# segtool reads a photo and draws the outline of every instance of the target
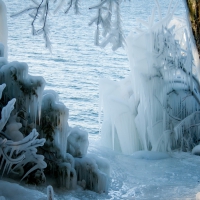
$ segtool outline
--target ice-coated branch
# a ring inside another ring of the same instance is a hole
[[[16,17],[22,14],[27,13],[30,15],[28,16],[32,18],[31,27],[32,25],[32,34],[35,35],[33,36],[42,34],[44,38],[45,43],[45,47],[49,49],[51,52],[51,45],[49,37],[48,20],[49,13],[51,8],[50,7],[56,7],[55,9],[53,8],[54,12],[55,13],[62,8],[65,2],[66,1],[62,0],[58,1],[57,7],[56,5],[56,1],[44,0],[40,0],[39,2],[36,0],[31,0],[32,4],[34,4],[29,7],[24,9],[23,10],[12,15],[10,16],[12,17]],[[77,15],[79,12],[79,0],[69,0],[67,4],[67,7],[64,12],[67,13],[68,13],[71,8],[74,7],[74,10]]]
[[[95,39],[95,45],[99,46],[104,47],[110,43],[111,43],[113,51],[124,46],[125,43],[122,28],[122,24],[120,12],[120,6],[121,0],[101,0],[98,4],[89,8],[90,10],[97,9],[97,15],[89,21],[89,25],[96,24]],[[32,20],[31,24],[32,28],[32,32],[33,36],[42,34],[44,38],[45,43],[45,47],[51,51],[51,45],[49,37],[48,21],[48,17],[51,9],[55,15],[61,8],[64,8],[64,13],[67,14],[74,7],[75,14],[79,14],[79,4],[80,0],[60,0],[56,1],[44,0],[31,0],[32,4],[28,7],[10,16],[12,17],[16,17],[23,14],[28,13]],[[100,36],[104,39],[100,43]],[[102,33],[100,32],[102,28]]]
[[[9,173],[11,169],[11,167],[15,164],[17,164],[21,162],[25,157],[24,155],[16,156],[18,157],[12,158],[9,154],[8,156],[8,151],[9,153],[11,149],[7,146],[7,139],[2,140],[0,137],[0,156],[1,160],[0,165],[0,171],[3,167],[2,177],[3,175],[7,170],[7,173]]]
[[[13,100],[10,100],[6,106],[2,109],[1,115],[2,117],[0,121],[0,130],[1,132],[7,122],[13,109],[14,109],[14,105],[16,101],[16,99],[11,99]]]
[[[95,38],[95,45],[103,47],[106,47],[110,42],[114,51],[121,47],[123,47],[125,42],[124,39],[122,28],[122,24],[120,10],[120,5],[121,1],[119,0],[100,0],[102,1],[98,4],[90,8],[91,9],[97,9],[97,13],[96,17],[93,18],[89,24],[90,25],[91,25],[96,22],[97,29],[96,27]],[[100,25],[103,29],[102,34],[103,40],[100,44]]]
[[[15,170],[21,167],[23,167],[28,163],[34,163],[35,165],[31,168],[29,170],[23,177],[22,180],[29,174],[35,170],[38,169],[42,170],[46,168],[46,164],[44,160],[44,156],[36,154],[37,150],[36,148],[40,146],[43,146],[46,140],[44,139],[36,139],[39,135],[35,129],[33,129],[31,133],[26,137],[22,140],[17,142],[13,142],[12,140],[8,140],[4,139],[4,140],[0,139],[0,150],[1,164],[0,169],[4,166],[2,177],[4,173],[6,170],[8,174],[10,171],[15,172]],[[12,169],[13,164],[16,166]],[[4,163],[5,160],[5,165]]]

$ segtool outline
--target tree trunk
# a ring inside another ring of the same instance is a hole
[[[194,37],[194,38],[198,52],[199,56],[200,59],[200,0],[186,0],[187,5],[189,13],[189,17],[191,24],[192,30]]]

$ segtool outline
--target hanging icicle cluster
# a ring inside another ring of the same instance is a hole
[[[68,120],[69,111],[68,110],[64,104],[58,101],[58,95],[53,91],[44,91],[42,99],[41,121],[41,136],[46,138],[50,140],[51,142],[53,141],[55,146],[59,149],[60,149],[60,154],[61,154],[64,159],[65,157],[67,146],[67,139],[69,131],[69,127],[67,122]]]
[[[51,10],[53,9],[55,13],[63,7],[65,8],[64,14],[65,13],[67,14],[72,7],[73,7],[76,14],[80,13],[79,12],[79,0],[71,0],[67,1],[63,0],[56,1],[44,0],[31,0],[32,4],[28,7],[10,16],[12,17],[16,17],[22,14],[27,13],[28,13],[32,21],[31,23],[32,29],[32,33],[34,36],[37,35],[43,35],[45,42],[45,47],[49,49],[51,52],[51,43],[49,37],[49,32],[48,19],[50,11]]]
[[[54,91],[46,90],[48,91],[44,91],[42,101],[41,120],[41,124],[40,128],[41,132],[41,137],[47,138],[47,141],[44,147],[45,151],[43,153],[47,159],[47,163],[50,167],[49,168],[49,172],[54,174],[58,182],[58,185],[64,187],[68,189],[75,189],[78,184],[86,189],[89,189],[98,192],[108,192],[108,178],[109,174],[102,171],[100,167],[98,167],[97,162],[87,156],[87,151],[89,143],[88,140],[88,133],[82,130],[77,127],[71,128],[69,127],[67,122],[68,118],[68,109],[59,101],[58,96]],[[86,160],[91,166],[91,170],[86,170]],[[93,176],[96,177],[93,181]],[[83,182],[86,184],[79,184]],[[92,178],[91,173],[93,173]],[[106,167],[109,168],[109,165]]]
[[[45,167],[46,169],[46,164],[44,161],[44,156],[36,154],[37,150],[36,148],[39,146],[43,146],[45,141],[45,139],[35,139],[37,138],[39,134],[37,133],[35,129],[26,137],[21,140],[22,141],[17,141],[7,140],[7,138],[11,137],[6,133],[8,132],[2,133],[2,131],[7,121],[11,119],[10,117],[11,113],[14,108],[14,106],[16,99],[11,99],[5,107],[4,106],[1,113],[0,128],[1,133],[0,142],[0,171],[2,168],[2,177],[6,171],[8,174],[9,172],[18,173],[14,170],[21,168],[23,171],[23,168],[26,164],[30,162],[34,163],[33,167],[28,170],[25,174],[22,173],[23,177],[21,178],[23,179],[33,171],[37,169],[41,170],[42,171]],[[13,121],[12,126],[12,131],[15,135],[19,134],[15,132],[15,126],[19,124]],[[0,86],[0,97],[2,96],[2,92],[5,88],[5,84],[4,84]]]
[[[97,9],[97,13],[96,17],[93,18],[89,24],[90,26],[94,23],[96,24],[97,28],[96,27],[95,38],[95,45],[99,46],[104,47],[111,43],[113,51],[114,51],[121,47],[124,47],[124,43],[125,43],[122,29],[122,25],[120,11],[120,6],[121,0],[103,0],[97,5],[90,8],[91,9]],[[102,35],[103,39],[100,43],[100,36]],[[102,29],[102,34],[100,34],[100,26]]]
[[[89,25],[96,24],[95,39],[95,45],[103,47],[107,46],[110,42],[114,51],[121,47],[124,47],[125,42],[123,33],[122,28],[122,23],[121,19],[120,8],[121,0],[101,0],[97,5],[89,8],[90,10],[97,9],[97,15],[90,21]],[[22,14],[28,13],[32,20],[31,22],[32,30],[32,35],[43,35],[45,42],[45,47],[51,51],[51,43],[49,37],[49,25],[48,27],[49,21],[48,22],[49,13],[53,10],[54,14],[58,12],[62,8],[64,9],[64,13],[67,14],[73,7],[75,14],[79,14],[79,4],[80,0],[61,0],[57,1],[43,0],[31,0],[32,4],[28,7],[10,16],[13,17],[17,17]]]
[[[3,62],[1,67],[0,70],[0,82],[1,84],[5,83],[7,87],[5,89],[2,96],[2,100],[1,100],[3,104],[9,101],[10,99],[15,98],[17,99],[15,106],[15,109],[21,117],[21,122],[26,131],[28,127],[28,126],[32,126],[32,128],[36,127],[37,119],[40,118],[41,102],[42,93],[45,85],[45,81],[44,81],[43,77],[39,77],[29,75],[28,72],[28,67],[26,63],[15,62],[7,63]],[[29,130],[28,133],[26,134],[29,134]]]
[[[175,149],[180,149],[184,151],[189,151],[197,144],[200,138],[198,131],[199,124],[197,114],[200,109],[200,95],[199,82],[193,72],[198,71],[193,63],[193,57],[190,37],[188,36],[187,27],[184,26],[178,31],[173,23],[173,14],[175,7],[171,9],[171,3],[166,17],[162,18],[157,4],[158,11],[160,19],[155,24],[155,8],[147,23],[141,20],[139,21],[146,29],[137,30],[137,34],[131,33],[126,40],[126,47],[131,69],[130,76],[118,83],[109,82],[104,80],[101,82],[100,89],[101,102],[104,110],[104,120],[102,126],[102,137],[105,145],[109,146],[124,153],[130,154],[139,150],[168,151]]]

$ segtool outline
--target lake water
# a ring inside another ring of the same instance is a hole
[[[6,2],[8,13],[8,24],[9,38],[8,42],[9,50],[9,61],[27,62],[29,66],[31,74],[43,76],[47,82],[46,89],[52,89],[59,93],[60,100],[70,109],[69,124],[71,126],[79,125],[83,127],[91,134],[98,134],[99,130],[98,116],[99,78],[108,78],[114,80],[119,80],[124,78],[129,72],[129,65],[125,50],[120,49],[113,53],[110,46],[104,49],[94,46],[94,38],[95,26],[88,27],[89,20],[96,15],[96,10],[88,11],[90,6],[96,4],[97,0],[80,0],[81,4],[81,15],[75,15],[72,9],[68,15],[63,14],[62,10],[55,16],[52,15],[49,23],[50,27],[50,37],[52,44],[52,55],[48,50],[44,48],[43,36],[33,37],[31,34],[31,19],[25,14],[16,18],[9,18],[10,15],[28,6],[31,1],[27,0],[22,1],[18,0],[7,0]],[[121,7],[124,33],[126,35],[136,27],[140,26],[136,19],[147,19],[155,5],[153,0],[134,0],[123,2]],[[183,16],[184,8],[182,1],[180,0],[180,4],[177,9],[175,14],[179,16]],[[166,13],[169,2],[168,0],[162,0],[160,3],[163,13]]]
[[[95,26],[89,27],[88,23],[93,15],[95,15],[95,11],[89,11],[88,8],[97,2],[94,0],[81,0],[81,15],[75,16],[72,11],[67,15],[60,13],[51,17],[50,25],[52,48],[52,54],[44,48],[44,42],[42,36],[34,37],[31,34],[31,27],[28,15],[24,15],[13,19],[8,16],[8,22],[9,39],[8,43],[9,51],[9,61],[15,61],[28,62],[31,75],[42,75],[47,82],[46,89],[52,89],[59,93],[60,100],[70,109],[69,126],[75,126],[76,125],[81,126],[90,133],[90,144],[89,153],[108,158],[111,166],[111,185],[108,194],[101,195],[88,191],[72,191],[68,192],[56,191],[56,195],[57,199],[124,199],[158,200],[163,199],[167,200],[178,199],[195,199],[195,195],[200,189],[200,173],[199,166],[200,162],[199,157],[193,156],[188,153],[171,153],[169,159],[159,160],[140,160],[127,156],[112,152],[100,146],[98,140],[96,141],[92,135],[98,136],[99,129],[98,112],[99,78],[108,78],[114,80],[120,80],[127,76],[129,72],[129,63],[124,49],[120,49],[114,52],[108,47],[104,49],[94,46],[94,36]],[[135,27],[139,26],[137,19],[145,19],[149,16],[154,5],[154,0],[133,0],[123,2],[121,7],[124,32],[126,36]],[[6,0],[8,15],[10,15],[22,9],[29,4],[30,0]],[[177,0],[179,4],[174,14],[180,17],[184,17],[185,10],[181,0]],[[163,14],[167,12],[169,0],[159,0]]]

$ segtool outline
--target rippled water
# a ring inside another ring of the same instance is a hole
[[[125,50],[121,49],[114,52],[108,47],[104,50],[94,46],[94,31],[95,27],[88,27],[88,23],[91,17],[95,15],[95,11],[89,11],[88,7],[96,3],[96,0],[81,0],[81,15],[75,16],[72,11],[67,15],[60,13],[52,17],[50,25],[52,48],[52,55],[44,47],[44,43],[42,37],[32,37],[30,22],[27,15],[12,19],[8,17],[9,43],[9,61],[18,61],[27,62],[30,68],[30,73],[34,75],[42,75],[47,82],[46,89],[52,89],[58,92],[61,100],[69,108],[70,112],[69,122],[70,126],[79,125],[83,127],[91,134],[98,135],[99,126],[98,119],[98,91],[100,78],[109,78],[113,80],[120,80],[127,76],[129,72],[129,65]],[[200,182],[199,158],[186,154],[174,153],[170,155],[171,158],[163,160],[138,160],[131,157],[115,153],[99,146],[99,142],[90,137],[91,141],[89,152],[109,159],[111,166],[111,183],[109,193],[100,195],[89,191],[74,191],[66,192],[56,191],[56,195],[57,199],[73,199],[73,197],[80,199],[135,199],[158,200],[163,199],[167,200],[176,199],[195,199],[195,194],[200,191],[199,180]],[[139,25],[137,18],[147,19],[154,5],[154,0],[133,0],[123,2],[122,7],[122,15],[124,31],[126,35],[135,27]],[[7,0],[6,3],[9,15],[24,8],[31,0]],[[177,0],[178,4],[175,14],[182,17],[184,16],[184,8],[181,0]],[[169,0],[160,0],[161,7],[163,14],[167,12]]]
[[[58,92],[61,101],[69,108],[70,112],[69,122],[70,126],[79,125],[85,128],[90,134],[97,134],[99,129],[98,116],[98,91],[99,87],[98,83],[100,78],[109,78],[113,80],[119,80],[124,78],[129,72],[129,65],[125,50],[121,49],[114,52],[108,47],[104,49],[94,46],[94,36],[95,26],[89,27],[88,24],[91,18],[95,16],[96,11],[89,11],[89,6],[94,5],[98,0],[81,0],[81,15],[75,15],[72,10],[68,15],[64,15],[61,11],[55,16],[51,15],[50,25],[52,48],[52,55],[48,50],[44,48],[44,42],[42,36],[34,37],[31,34],[31,29],[30,20],[27,13],[17,18],[10,18],[9,16],[14,13],[25,8],[25,5],[29,5],[30,0],[5,0],[7,6],[8,14],[8,23],[9,39],[8,43],[9,49],[9,61],[15,60],[28,63],[30,69],[30,73],[34,75],[42,75],[47,82],[46,89],[52,89]],[[134,26],[138,26],[137,18],[147,19],[154,5],[154,0],[131,0],[122,3],[122,11],[123,27],[125,35],[132,31]],[[163,13],[166,13],[169,1],[167,0],[160,0]],[[183,15],[184,10],[181,0],[175,15]]]

